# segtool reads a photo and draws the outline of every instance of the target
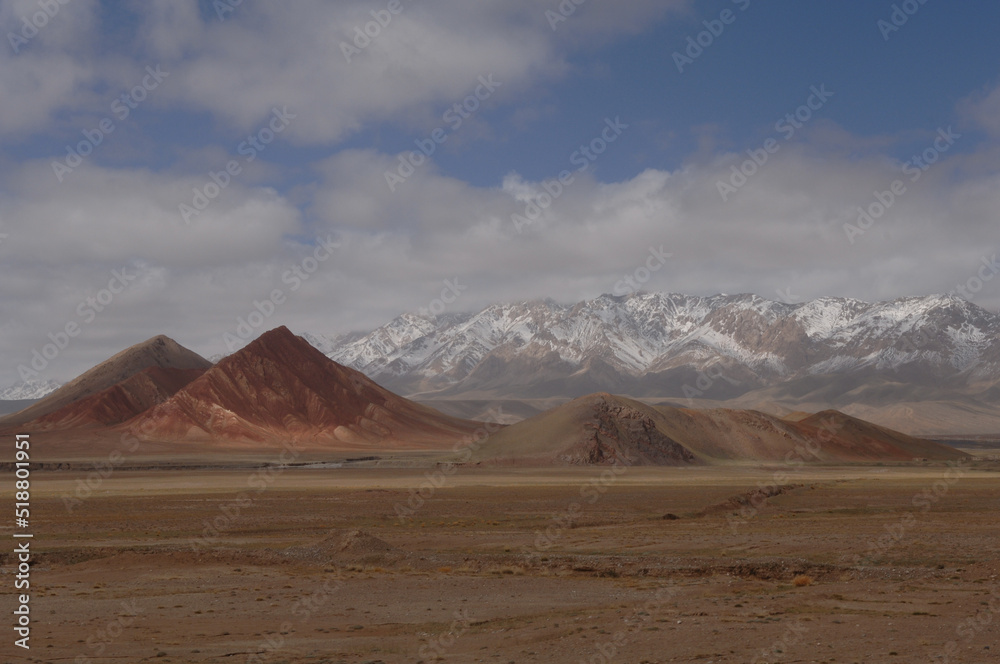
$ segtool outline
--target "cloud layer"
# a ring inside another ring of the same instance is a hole
[[[0,138],[14,151],[47,132],[76,141],[110,112],[109,100],[141,83],[149,66],[160,66],[170,77],[142,103],[155,113],[208,114],[222,137],[164,163],[120,166],[86,157],[60,182],[51,165],[64,151],[31,158],[4,157],[0,193],[0,383],[6,384],[71,323],[82,331],[39,370],[40,377],[67,379],[129,344],[162,332],[206,355],[226,351],[225,337],[257,311],[274,311],[255,332],[286,323],[297,331],[336,333],[375,326],[400,313],[427,307],[449,283],[461,285],[461,294],[448,310],[472,310],[491,302],[546,297],[572,301],[619,289],[627,276],[644,289],[704,294],[747,291],[793,301],[834,294],[872,300],[951,291],[964,284],[974,302],[995,309],[1000,305],[1000,285],[989,280],[968,291],[996,253],[996,210],[1000,208],[1000,157],[990,137],[998,136],[998,89],[979,90],[956,107],[950,145],[931,127],[915,139],[918,155],[935,157],[926,170],[889,155],[898,138],[854,136],[830,122],[815,120],[759,164],[748,163],[764,143],[729,152],[701,151],[673,171],[648,169],[620,182],[601,182],[594,173],[617,146],[601,117],[595,118],[593,141],[566,145],[566,172],[538,182],[513,171],[490,186],[474,185],[441,168],[437,159],[382,151],[376,144],[351,145],[359,133],[388,125],[421,138],[442,124],[441,109],[465,100],[482,76],[495,75],[504,92],[481,102],[502,108],[533,104],[543,87],[569,74],[572,54],[630,34],[688,7],[686,2],[598,3],[552,30],[534,2],[420,2],[401,1],[402,10],[348,60],[341,47],[384,6],[378,3],[243,3],[221,18],[192,0],[156,0],[130,5],[136,27],[118,49],[100,47],[111,34],[105,7],[93,0],[73,0],[16,53],[7,48],[0,56]],[[276,106],[296,113],[280,138],[290,146],[323,147],[292,173],[263,150],[252,161],[235,149],[241,135],[266,127]],[[169,152],[145,133],[102,150],[133,162],[147,149]],[[39,9],[36,1],[0,3],[0,18],[10,27]],[[195,191],[216,195],[186,224],[180,205],[195,205]],[[420,163],[391,189],[385,173],[399,173],[401,160]],[[205,174],[224,170],[228,161],[240,166],[223,187]],[[650,254],[671,254],[661,269],[643,271]],[[868,223],[858,210],[877,210],[884,209]]]

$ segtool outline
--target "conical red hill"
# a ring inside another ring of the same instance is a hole
[[[336,363],[282,326],[266,333],[235,354],[228,356],[166,401],[129,423],[130,431],[147,440],[176,441],[277,442],[290,439],[309,441],[325,446],[363,448],[378,446],[421,448],[445,448],[472,432],[478,424],[453,418],[414,403],[385,390],[360,373]]]
[[[211,367],[212,363],[167,337],[159,335],[122,351],[77,377],[40,401],[21,411],[0,419],[0,430],[28,423],[61,410],[69,405],[113,387],[122,382],[150,368],[189,370],[204,370]],[[161,376],[153,380],[163,388],[176,383],[178,377],[168,378]],[[55,424],[50,420],[49,427]]]
[[[30,428],[35,431],[60,430],[99,426],[111,426],[125,422],[168,399],[185,386],[203,374],[206,369],[182,369],[151,367],[131,376],[120,382],[100,392],[73,402],[30,423]]]

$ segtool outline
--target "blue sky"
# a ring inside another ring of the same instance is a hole
[[[253,334],[284,323],[298,332],[333,334],[375,326],[434,301],[448,279],[465,286],[450,310],[472,310],[493,302],[548,297],[569,302],[607,292],[661,245],[674,256],[643,288],[699,294],[743,291],[798,301],[827,295],[871,300],[954,291],[972,281],[996,250],[1000,120],[1000,51],[995,37],[1000,5],[971,2],[588,0],[551,28],[558,0],[400,0],[398,14],[388,14],[389,0],[275,3],[247,0],[220,15],[211,1],[1,0],[0,21],[6,37],[0,57],[0,383],[15,382],[20,367],[70,324],[81,329],[37,377],[65,379],[131,343],[163,332],[207,355],[227,351],[227,337],[277,290],[283,297]],[[396,187],[385,178],[437,129],[446,139]],[[566,169],[573,179],[528,225],[517,223]],[[868,228],[858,228],[859,216],[898,180],[903,190]],[[387,24],[347,61],[341,46],[373,20],[372,11]],[[1000,288],[989,277],[966,295],[994,311],[1000,304]],[[576,153],[616,121],[625,128],[591,160]],[[286,276],[313,259],[323,240],[339,245],[304,281]],[[700,35],[705,48],[679,72],[674,56]],[[910,156],[926,152],[935,162],[915,180],[905,171]],[[809,116],[789,139],[775,124],[796,111]],[[108,290],[114,269],[136,275],[118,294]],[[244,142],[270,126],[281,128],[260,150]],[[448,110],[469,100],[478,107],[457,125]],[[196,214],[197,191],[214,193],[212,175],[225,185]],[[834,93],[810,110],[803,109],[816,88]],[[77,166],[68,153],[98,135]],[[726,194],[740,164],[754,172]],[[750,154],[768,154],[765,163],[746,166]],[[85,303],[106,291],[100,312]],[[708,39],[706,20],[720,33]]]

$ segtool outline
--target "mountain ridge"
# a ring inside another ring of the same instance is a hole
[[[682,399],[689,404],[758,408],[773,412],[836,408],[896,429],[911,424],[903,407],[919,412],[921,403],[933,403],[937,418],[924,418],[910,433],[991,433],[1000,431],[1000,316],[955,295],[934,295],[871,303],[849,298],[826,297],[794,304],[769,300],[753,294],[694,296],[666,293],[635,293],[621,296],[604,295],[570,305],[541,300],[490,305],[477,312],[439,316],[404,314],[373,330],[338,336],[309,335],[310,341],[337,362],[355,368],[395,392],[430,403],[446,399],[571,399],[601,390],[647,400]]]
[[[408,392],[468,393],[481,386],[490,387],[491,362],[501,366],[520,358],[538,361],[568,377],[596,362],[636,389],[626,391],[639,396],[689,396],[655,391],[656,385],[670,387],[669,372],[691,366],[700,371],[717,364],[715,389],[742,382],[742,391],[816,374],[852,373],[867,369],[917,372],[937,379],[961,376],[989,382],[1000,365],[1000,317],[956,296],[932,296],[871,303],[845,298],[822,298],[798,304],[780,303],[749,294],[702,297],[675,294],[639,293],[625,296],[604,295],[569,306],[548,300],[492,305],[476,313],[439,317],[405,314],[368,333],[332,338],[314,334],[309,338],[333,359]]]
[[[914,438],[834,411],[826,411],[786,420],[752,410],[712,409],[699,410],[662,406],[656,407],[616,395],[597,393],[578,398],[494,433],[476,451],[473,458],[477,463],[505,465],[683,465],[780,462],[792,467],[809,463],[848,463],[882,461],[955,460],[967,457],[964,453],[936,442]]]
[[[239,351],[223,359],[177,391],[170,398],[149,408],[127,423],[128,430],[142,440],[166,440],[186,442],[249,442],[270,443],[292,440],[366,448],[385,444],[419,449],[426,446],[446,447],[470,434],[479,423],[452,418],[393,394],[357,371],[334,362],[283,326],[266,332]]]
[[[207,369],[213,365],[209,361],[164,335],[158,335],[123,350],[71,380],[27,408],[7,416],[0,418],[0,427],[8,427],[32,421],[57,411],[75,402],[113,387],[117,384],[155,366],[162,369]]]

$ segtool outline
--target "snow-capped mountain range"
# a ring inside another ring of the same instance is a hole
[[[903,298],[888,302],[869,303],[846,298],[823,298],[793,305],[744,294],[700,297],[675,294],[639,293],[622,296],[605,295],[567,306],[548,300],[494,305],[475,313],[432,316],[404,314],[372,332],[333,337],[314,334],[304,336],[331,359],[359,370],[394,391],[409,395],[450,396],[572,397],[599,390],[649,397],[733,398],[748,391],[821,376],[887,377],[900,383],[987,389],[997,380],[1000,363],[1000,317],[954,295]]]
[[[0,388],[0,401],[28,400],[39,399],[44,397],[55,390],[63,384],[53,380],[33,380],[25,382],[19,382],[15,384],[4,388]]]
[[[570,398],[602,390],[651,400],[708,399],[727,406],[782,411],[833,408],[907,431],[907,424],[920,419],[924,430],[1000,432],[1000,316],[953,295],[904,298],[877,304],[842,298],[824,298],[797,304],[780,303],[752,295],[687,296],[675,294],[639,293],[623,296],[605,295],[569,306],[546,300],[491,305],[479,312],[436,316],[405,314],[372,331],[335,336],[314,333],[301,335],[331,359],[359,370],[394,392],[422,400]],[[0,401],[39,399],[60,386],[56,381],[37,381],[0,389]],[[454,413],[469,417],[482,415],[477,412]]]

